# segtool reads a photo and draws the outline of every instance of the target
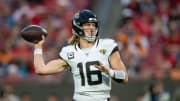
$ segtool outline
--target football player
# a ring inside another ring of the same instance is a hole
[[[72,28],[73,36],[68,45],[62,48],[62,49],[59,53],[59,59],[53,60],[45,64],[43,57],[42,47],[45,40],[44,41],[45,38],[37,44],[34,45],[34,61],[35,69],[36,73],[41,74],[51,74],[60,72],[66,69],[69,69],[72,73],[74,81],[75,86],[73,99],[75,101],[109,101],[110,96],[111,84],[111,79],[113,79],[118,82],[121,83],[127,83],[128,81],[128,75],[125,66],[122,61],[119,54],[118,47],[114,40],[110,39],[99,39],[98,35],[99,27],[98,21],[96,16],[92,11],[88,10],[81,10],[74,15],[72,21]]]

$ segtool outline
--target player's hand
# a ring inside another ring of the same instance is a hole
[[[100,71],[105,73],[108,74],[109,74],[109,69],[105,67],[102,63],[99,63],[99,65],[95,65],[95,67],[99,69]]]
[[[34,48],[42,48],[43,45],[45,41],[45,37],[46,36],[42,35],[42,40],[40,41],[36,44],[34,44]]]

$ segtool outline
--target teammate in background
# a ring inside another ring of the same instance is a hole
[[[99,39],[98,34],[99,27],[97,18],[95,14],[91,11],[89,10],[81,10],[75,14],[72,20],[72,30],[73,34],[72,38],[69,42],[69,45],[66,46],[62,48],[62,49],[59,53],[59,59],[56,59],[51,61],[46,64],[45,63],[43,58],[43,54],[42,50],[45,39],[42,35],[43,39],[43,40],[39,42],[40,43],[34,45],[34,60],[35,70],[37,74],[51,74],[60,72],[69,69],[72,73],[74,81],[75,87],[73,99],[75,101],[109,101],[110,97],[111,83],[111,78],[120,83],[127,83],[128,81],[128,75],[125,66],[122,61],[119,54],[118,47],[114,40],[108,39]]]

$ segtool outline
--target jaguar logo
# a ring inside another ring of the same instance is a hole
[[[103,54],[106,54],[107,50],[105,49],[100,49],[99,52]]]

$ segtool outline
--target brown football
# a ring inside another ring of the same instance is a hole
[[[42,27],[38,25],[30,25],[24,28],[20,31],[20,36],[25,40],[32,43],[37,43],[42,40],[42,35],[44,35],[46,37],[48,34],[48,32],[46,31],[47,30]]]

